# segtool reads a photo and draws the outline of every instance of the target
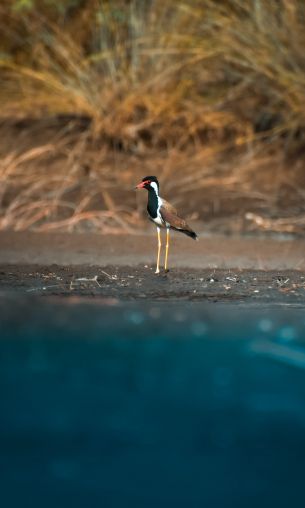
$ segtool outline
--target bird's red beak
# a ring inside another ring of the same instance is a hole
[[[141,182],[134,188],[139,189],[144,188],[146,182]]]

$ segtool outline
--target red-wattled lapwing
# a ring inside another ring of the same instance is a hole
[[[148,192],[148,201],[147,208],[149,219],[153,221],[157,226],[158,242],[158,248],[156,273],[160,272],[159,266],[160,262],[161,240],[160,228],[166,228],[167,232],[167,238],[164,269],[167,271],[169,243],[169,230],[172,229],[183,233],[196,240],[198,239],[197,235],[188,225],[185,220],[179,217],[175,208],[165,200],[159,196],[159,184],[158,179],[154,176],[148,176],[143,178],[141,182],[136,187],[136,189],[146,189]]]

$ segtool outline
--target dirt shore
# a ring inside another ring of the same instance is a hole
[[[156,258],[156,233],[152,229],[151,233],[135,235],[123,234],[119,235],[50,233],[14,232],[10,231],[0,232],[0,263],[52,265],[56,264],[64,266],[79,265],[89,265],[104,266],[111,265],[137,267],[141,265],[154,265]],[[289,270],[305,270],[305,239],[301,238],[290,239],[256,236],[248,237],[244,236],[208,235],[199,231],[199,241],[196,242],[181,234],[173,233],[171,237],[169,256],[170,268],[223,269]]]
[[[174,299],[194,301],[272,303],[302,305],[305,301],[305,240],[280,241],[275,239],[228,237],[202,237],[198,243],[183,237],[173,236],[170,257],[170,273],[154,274],[155,238],[149,235],[122,236],[109,236],[85,234],[80,235],[19,233],[6,232],[0,234],[0,289],[2,293],[15,292],[31,295],[59,295],[101,297],[130,300],[139,299],[165,300]]]
[[[295,271],[278,271],[203,269],[185,269],[177,268],[166,274],[155,275],[153,268],[149,266],[130,267],[109,265],[104,267],[83,265],[61,266],[54,264],[50,266],[41,265],[1,264],[0,269],[0,292],[16,292],[29,295],[75,296],[109,298],[117,300],[175,300],[250,303],[293,304],[303,305],[305,301],[305,272]]]

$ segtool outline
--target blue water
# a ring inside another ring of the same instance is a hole
[[[302,308],[277,307],[269,308],[191,303],[125,303],[84,301],[80,299],[49,300],[45,299],[2,298],[0,310],[1,337],[0,344],[0,374],[1,408],[0,431],[1,507],[133,507],[207,507],[304,506],[305,437],[305,316]]]

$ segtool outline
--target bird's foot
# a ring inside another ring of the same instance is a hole
[[[159,268],[157,268],[155,272],[155,274],[159,274],[160,272]]]

